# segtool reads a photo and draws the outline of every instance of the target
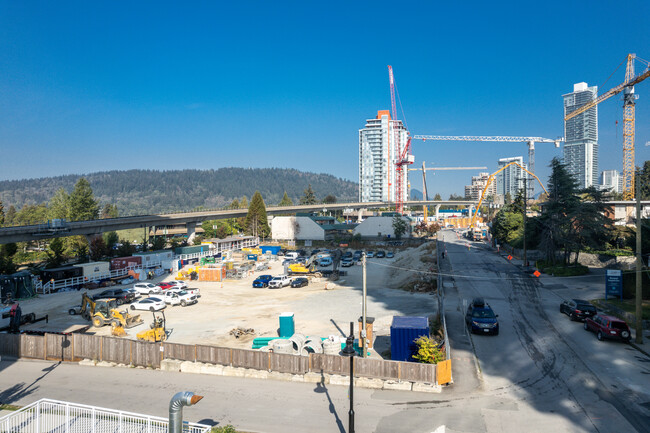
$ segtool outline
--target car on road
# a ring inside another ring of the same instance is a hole
[[[394,258],[394,253],[389,251],[389,252],[386,253],[386,258]]]
[[[141,294],[143,295],[147,295],[158,294],[162,292],[161,288],[151,283],[137,283],[132,287],[136,290]]]
[[[106,299],[111,298],[115,298],[117,305],[120,305],[133,302],[135,299],[135,294],[125,290],[121,289],[111,289],[105,290],[98,294],[93,296],[93,300]]]
[[[384,258],[386,255],[385,251],[381,250],[377,251],[377,252],[375,257],[378,258]]]
[[[257,288],[264,288],[268,287],[269,281],[271,281],[273,277],[272,275],[260,275],[253,281],[252,286],[252,287]]]
[[[148,297],[143,299],[142,299],[135,302],[130,305],[130,310],[142,310],[157,311],[161,310],[165,308],[166,304],[162,297]]]
[[[472,333],[491,334],[498,335],[499,331],[499,324],[497,319],[498,315],[496,315],[489,305],[485,302],[483,298],[474,298],[468,307],[465,318],[466,324]]]
[[[595,316],[585,318],[584,325],[583,324],[585,330],[595,332],[598,340],[602,341],[604,339],[616,339],[624,342],[629,343],[631,338],[631,332],[629,327],[626,322],[616,317],[602,314],[596,314]]]
[[[281,275],[279,276],[274,277],[269,281],[268,286],[268,288],[280,288],[291,285],[291,278],[287,275]]]
[[[571,321],[580,320],[584,320],[588,317],[591,317],[597,314],[597,309],[591,304],[588,301],[579,299],[572,299],[564,301],[560,305],[560,312],[568,315]]]
[[[198,297],[184,290],[180,289],[171,289],[166,291],[164,295],[164,300],[166,304],[173,305],[179,305],[183,307],[194,304],[198,302]]]
[[[332,265],[332,258],[328,256],[327,256],[319,259],[318,262],[319,266],[324,267]]]
[[[299,278],[295,278],[291,283],[291,287],[293,288],[297,288],[306,286],[309,284],[309,280],[307,278],[303,277],[297,277]]]
[[[354,260],[351,258],[344,258],[341,262],[341,266],[344,267],[350,267],[354,265]]]

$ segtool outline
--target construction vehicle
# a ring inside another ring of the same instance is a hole
[[[317,277],[321,277],[323,275],[317,269],[316,265],[317,255],[313,255],[304,263],[293,263],[288,265],[288,269],[287,274],[292,275],[296,274],[299,275],[312,275]]]
[[[160,311],[161,314],[157,316],[156,312],[152,312],[153,317],[153,321],[150,325],[150,329],[141,332],[136,335],[137,339],[142,341],[155,342],[160,342],[166,340],[167,336],[166,331],[166,319],[164,313],[164,311]]]
[[[86,292],[82,296],[80,315],[87,320],[91,320],[94,327],[101,327],[109,324],[113,327],[112,334],[118,336],[122,336],[126,335],[124,328],[131,328],[143,323],[143,319],[138,315],[130,315],[127,310],[121,311],[117,310],[117,303],[116,299],[112,298],[103,299],[95,301],[90,298]]]

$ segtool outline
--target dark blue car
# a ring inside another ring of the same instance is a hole
[[[497,318],[498,317],[486,302],[481,298],[474,298],[467,310],[465,318],[468,328],[474,333],[499,335],[499,324]]]
[[[264,288],[268,287],[268,285],[269,281],[274,277],[271,275],[261,275],[254,280],[252,286],[255,288]]]

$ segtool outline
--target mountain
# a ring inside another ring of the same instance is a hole
[[[310,183],[317,198],[321,200],[330,193],[340,201],[356,201],[358,197],[358,184],[326,174],[318,174],[278,168],[259,169],[230,167],[213,170],[172,170],[168,171],[146,170],[111,171],[77,175],[71,175],[34,179],[0,181],[0,198],[6,211],[11,204],[20,210],[24,204],[37,204],[48,202],[58,188],[64,188],[69,194],[79,178],[84,177],[89,181],[96,197],[102,205],[109,203],[116,204],[121,216],[186,211],[202,207],[207,209],[223,207],[231,203],[233,199],[240,199],[245,195],[249,201],[256,190],[260,192],[267,206],[274,206],[280,202],[285,190],[296,205]]]
[[[419,200],[423,200],[423,192],[419,190],[412,188],[410,189],[411,197],[412,199]]]

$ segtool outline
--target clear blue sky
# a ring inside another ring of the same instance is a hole
[[[259,2],[177,2],[0,1],[0,180],[119,169],[143,168],[154,169],[241,167],[286,167],[328,173],[357,182],[358,158],[358,129],[380,109],[390,109],[387,65],[391,63],[411,134],[562,136],[562,94],[572,91],[573,84],[582,81],[601,86],[629,51],[650,61],[650,1],[604,2],[561,1],[536,2]],[[425,160],[428,166],[485,165],[494,172],[498,157],[528,156],[525,144],[414,142],[416,165]],[[622,110],[619,96],[600,105],[600,169],[622,169]],[[650,80],[637,86],[637,165],[648,159],[650,135]],[[473,172],[452,172],[429,177],[429,189],[433,192],[462,194]],[[550,159],[562,152],[551,145],[537,145],[536,170],[546,181]],[[623,68],[603,86],[606,90],[624,80]],[[420,175],[412,176],[412,186],[421,189]]]

